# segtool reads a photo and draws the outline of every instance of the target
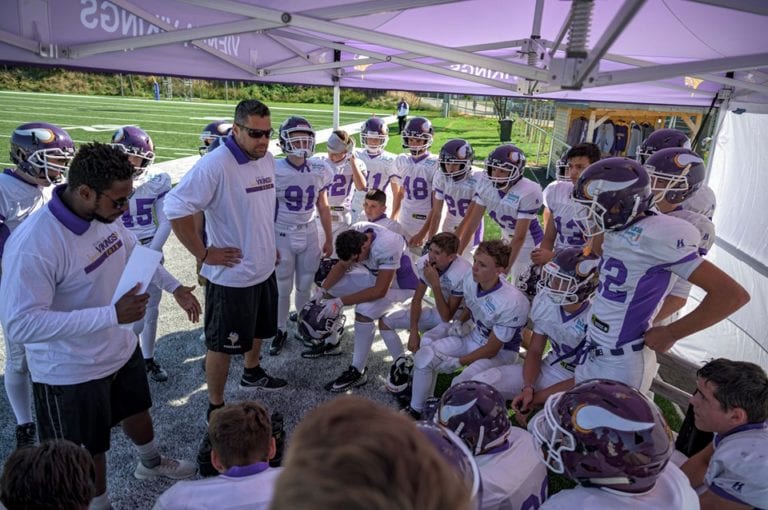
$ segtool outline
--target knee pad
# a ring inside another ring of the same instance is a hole
[[[414,358],[414,368],[419,369],[431,369],[435,356],[433,349],[429,346],[423,346],[415,353]]]

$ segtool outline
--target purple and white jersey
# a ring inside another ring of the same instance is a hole
[[[391,284],[393,289],[415,289],[419,281],[414,271],[409,257],[405,252],[406,248],[405,239],[382,225],[368,222],[357,222],[349,228],[366,233],[371,232],[373,236],[369,256],[362,263],[372,274],[377,275],[380,269],[396,269],[395,281]]]
[[[0,175],[0,258],[2,257],[4,246],[11,233],[33,212],[41,208],[51,196],[44,187],[29,183],[16,174],[13,169],[6,169]]]
[[[275,160],[275,184],[277,200],[275,216],[275,222],[283,226],[303,225],[313,221],[316,215],[316,204],[319,194],[323,191],[327,191],[333,180],[333,171],[323,159],[313,157],[308,159],[299,167],[295,167],[287,158]]]
[[[604,347],[612,349],[641,340],[671,286],[673,273],[686,280],[703,260],[699,255],[698,248],[701,236],[695,227],[683,220],[665,215],[656,214],[643,218],[622,231],[605,231],[602,256],[599,267],[600,283],[593,302],[588,334],[591,340]]]
[[[397,156],[391,152],[385,151],[378,155],[370,155],[365,148],[355,149],[355,156],[359,162],[363,163],[367,180],[367,190],[375,189],[383,191],[387,191],[391,180],[399,178],[396,167],[395,161]],[[359,168],[363,171],[362,167]]]
[[[370,221],[372,223],[385,227],[391,231],[405,238],[406,234],[402,227],[399,223],[383,214],[383,215]]]
[[[768,479],[765,475],[768,464],[768,425],[764,423],[750,423],[736,428],[725,434],[716,434],[713,442],[714,452],[705,475],[705,484],[710,491],[723,498],[756,508],[768,509]]]
[[[650,491],[640,494],[624,493],[603,488],[578,486],[572,489],[564,490],[550,497],[539,509],[544,510],[570,510],[574,509],[611,510],[621,509],[644,510],[672,509],[679,510],[700,510],[699,498],[696,493],[691,487],[688,479],[679,468],[670,462],[663,470],[658,478],[654,487]]]
[[[575,219],[574,219],[583,207],[572,200],[573,182],[556,181],[549,184],[543,191],[543,202],[546,208],[550,210],[552,219],[557,233],[554,246],[555,251],[570,247],[581,247],[585,245],[586,241]]]
[[[463,179],[458,182],[447,176],[441,171],[436,172],[434,177],[433,184],[436,200],[443,200],[446,207],[446,213],[444,222],[441,231],[450,232],[454,232],[465,216],[468,208],[474,196],[477,184],[483,175],[483,170],[472,171]]]
[[[332,212],[341,213],[346,213],[351,211],[351,207],[354,185],[352,168],[349,161],[345,161],[340,164],[336,164],[327,157],[327,153],[313,156],[313,158],[324,160],[333,173],[333,179],[328,190],[328,201]],[[364,164],[358,161],[358,168],[364,173]]]
[[[681,204],[683,209],[692,211],[703,215],[712,220],[716,206],[716,197],[714,191],[704,183],[697,191]]]
[[[703,256],[706,255],[714,243],[715,237],[715,228],[714,224],[710,219],[703,215],[695,212],[683,209],[677,209],[666,214],[684,220],[696,227],[702,237],[699,246],[699,254]],[[673,286],[669,294],[678,297],[687,298],[693,285],[688,281],[675,276]]]
[[[542,202],[542,190],[538,184],[526,178],[520,180],[506,192],[499,191],[490,180],[484,176],[479,180],[473,200],[476,204],[485,207],[489,215],[501,228],[505,238],[510,240],[514,235],[515,227],[518,220],[528,219],[532,220],[522,247],[532,248],[539,245],[543,238],[543,232],[538,220],[537,214]]]
[[[444,299],[448,301],[451,296],[463,296],[463,281],[467,274],[471,274],[472,265],[467,260],[457,256],[451,263],[445,271],[439,272],[440,280],[440,284]],[[428,254],[418,258],[415,264],[415,271],[417,276],[422,283],[427,285],[424,275],[424,269],[429,259]]]
[[[432,207],[432,198],[434,175],[439,172],[437,156],[428,153],[417,158],[407,154],[401,154],[396,157],[396,171],[404,191],[404,197],[402,201],[400,215],[402,217],[414,217],[423,215],[425,220]]]
[[[475,281],[471,271],[464,277],[463,286],[464,306],[470,310],[475,326],[471,333],[474,341],[481,345],[485,345],[492,331],[504,345],[503,349],[518,352],[521,340],[521,330],[526,325],[530,307],[530,303],[523,293],[504,279],[500,277],[497,284],[488,291],[483,291]]]
[[[558,366],[562,363],[573,365],[580,345],[585,340],[590,311],[590,302],[586,301],[582,303],[578,310],[570,314],[564,310],[562,306],[553,302],[544,292],[537,294],[533,301],[530,316],[533,332],[547,337],[550,341],[552,349],[545,357],[542,363],[553,366]]]
[[[548,489],[547,470],[539,460],[531,434],[526,430],[512,426],[506,448],[498,447],[496,452],[479,455],[475,457],[481,475],[482,485],[482,510],[490,510],[537,509],[547,498]]]
[[[155,236],[159,223],[158,214],[162,214],[162,218],[166,219],[161,207],[157,208],[159,203],[171,189],[171,179],[168,173],[161,172],[153,174],[145,173],[140,181],[134,184],[134,193],[129,202],[129,207],[121,218],[124,226],[134,233],[139,240],[143,243]]]

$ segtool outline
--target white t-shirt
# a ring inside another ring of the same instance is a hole
[[[764,423],[752,423],[737,428],[723,435],[716,435],[713,441],[714,452],[705,475],[705,483],[708,489],[723,498],[757,508],[768,509],[768,447],[768,426]]]
[[[56,187],[48,204],[34,213],[15,231],[6,246],[6,255],[3,260],[3,277],[0,286],[0,319],[10,341],[24,344],[32,380],[51,385],[70,385],[109,376],[125,364],[136,348],[137,340],[133,330],[119,327],[116,310],[111,300],[128,259],[137,241],[134,235],[124,227],[121,221],[106,223],[84,220],[73,213],[59,197],[66,185]],[[171,292],[180,284],[159,265],[153,281],[157,286]]]
[[[663,509],[686,510],[699,510],[700,506],[697,494],[691,487],[688,479],[677,466],[669,462],[658,478],[654,487],[649,491],[643,494],[620,493],[595,487],[578,486],[574,489],[564,490],[550,497],[539,509],[544,510],[571,510],[575,509],[608,510],[628,509],[637,510],[659,510]]]
[[[166,197],[164,207],[166,215],[170,220],[191,215],[201,211],[205,211],[206,231],[209,246],[239,248],[243,254],[241,262],[233,267],[203,264],[200,274],[217,285],[242,288],[255,285],[266,280],[275,270],[276,252],[274,221],[276,206],[275,181],[275,162],[270,152],[258,160],[250,160],[229,136],[224,143],[198,161]]]
[[[225,474],[200,480],[177,482],[161,495],[156,502],[153,510],[264,510],[268,509],[272,499],[276,482],[283,468],[267,468],[266,470],[245,476],[229,476]]]

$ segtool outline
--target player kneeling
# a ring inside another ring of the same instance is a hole
[[[521,338],[520,331],[526,323],[530,306],[526,297],[501,275],[509,263],[510,247],[501,240],[481,242],[475,254],[471,275],[467,275],[463,281],[463,291],[465,310],[464,316],[452,325],[441,325],[425,334],[420,348],[414,357],[414,371],[412,396],[408,412],[415,417],[420,417],[426,398],[433,394],[438,373],[451,373],[463,366],[467,367],[459,377],[463,380],[470,380],[473,375],[493,367],[512,363],[516,360]],[[473,322],[466,321],[470,314]]]

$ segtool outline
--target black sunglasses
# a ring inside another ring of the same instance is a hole
[[[119,199],[115,199],[111,197],[104,192],[99,194],[108,198],[112,202],[114,209],[121,209],[128,205],[130,200],[136,191],[134,189],[127,197]]]
[[[269,130],[265,130],[250,128],[241,124],[237,123],[236,124],[238,127],[246,132],[250,138],[256,139],[264,137],[270,138],[275,131],[271,128]]]

